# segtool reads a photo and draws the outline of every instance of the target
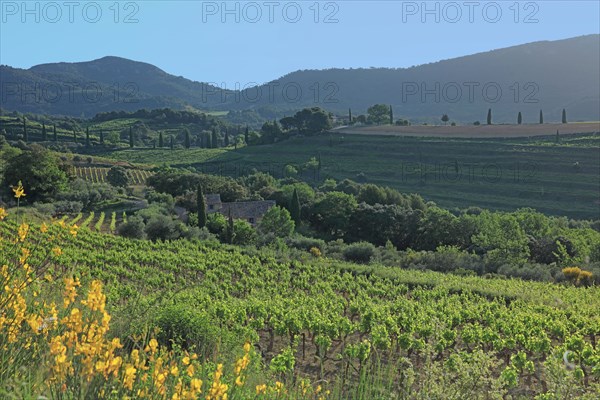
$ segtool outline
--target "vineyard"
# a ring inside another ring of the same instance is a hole
[[[86,228],[94,232],[109,233],[113,234],[117,232],[117,226],[126,221],[127,217],[125,212],[121,213],[113,212],[109,213],[101,212],[97,213],[93,211],[89,213],[81,213],[71,216],[62,216],[59,221],[71,226],[76,225],[80,228]]]
[[[76,176],[87,181],[95,183],[102,183],[107,182],[107,175],[110,168],[98,167],[87,167],[75,166],[74,168]],[[152,172],[146,170],[134,169],[128,169],[127,172],[131,185],[144,185],[148,177],[152,175]]]
[[[76,235],[66,235],[59,244],[62,251],[55,269],[72,270],[84,282],[99,278],[105,285],[108,308],[123,340],[145,323],[161,327],[164,343],[181,338],[202,348],[207,358],[215,348],[224,347],[228,338],[251,341],[271,373],[291,387],[301,377],[309,377],[331,390],[331,398],[348,399],[431,398],[474,399],[576,399],[595,399],[600,390],[600,288],[565,286],[516,280],[490,279],[342,263],[306,254],[302,261],[281,259],[275,251],[248,250],[215,244],[188,241],[162,242],[134,241],[81,229]],[[56,243],[41,239],[43,234],[32,226],[29,239],[38,244],[28,249],[29,264],[41,263]],[[77,215],[67,222],[93,227],[111,216]],[[15,223],[1,222],[0,235],[9,239],[17,230]],[[14,249],[12,240],[1,240],[0,254],[7,255]]]

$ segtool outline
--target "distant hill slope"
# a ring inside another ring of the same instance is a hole
[[[171,75],[149,64],[109,56],[91,62],[44,64],[25,70],[0,66],[0,81],[3,92],[0,101],[1,108],[26,112],[90,116],[101,111],[169,107],[181,109],[187,107],[208,110],[237,110],[265,107],[276,109],[282,114],[305,106],[320,106],[345,116],[350,107],[355,114],[364,112],[371,104],[384,103],[393,105],[395,117],[438,120],[444,112],[453,120],[462,122],[485,121],[488,108],[492,108],[494,122],[514,122],[519,111],[523,113],[524,122],[536,122],[543,108],[545,121],[560,121],[562,108],[567,108],[569,120],[600,120],[600,35],[589,35],[564,40],[536,42],[404,69],[387,68],[308,70],[294,72],[259,87],[249,89],[236,98],[233,92],[222,93],[219,88]],[[33,102],[33,94],[21,99],[18,85],[27,84],[30,89],[35,82],[41,87],[61,87],[63,92],[59,101],[51,102],[51,95],[43,96],[42,89],[38,90],[41,99]],[[75,90],[73,98],[69,96],[69,81],[84,87],[87,99],[81,89]],[[95,100],[96,88],[102,91],[102,97]],[[115,96],[118,86],[120,95]]]

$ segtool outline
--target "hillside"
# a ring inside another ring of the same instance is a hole
[[[600,120],[600,84],[596,76],[600,68],[600,35],[589,35],[565,40],[538,42],[402,69],[388,69],[384,68],[311,70],[296,71],[259,87],[249,89],[237,98],[234,92],[222,92],[219,88],[171,75],[151,65],[115,57],[107,57],[89,62],[45,64],[23,70],[1,65],[0,82],[8,96],[3,96],[0,106],[8,110],[90,117],[102,111],[170,107],[181,109],[188,107],[203,110],[226,110],[267,109],[281,116],[302,107],[317,105],[343,115],[351,108],[357,113],[364,113],[368,107],[376,103],[392,104],[397,117],[437,121],[442,113],[449,114],[451,120],[467,123],[484,119],[488,108],[493,108],[496,122],[513,123],[519,110],[523,113],[525,122],[535,122],[540,109],[543,109],[547,121],[559,121],[562,108],[568,109],[571,121]],[[40,101],[35,103],[31,97],[21,98],[19,88],[36,85],[42,88],[61,87],[63,92],[58,101],[52,103],[45,101],[39,89]],[[66,82],[75,82],[84,89],[76,89],[73,101],[67,96],[70,85]],[[89,83],[97,84],[102,96],[96,100],[96,88]],[[431,94],[423,96],[424,89],[433,90],[439,98]],[[474,88],[471,99],[469,86]],[[299,87],[301,95],[294,94]]]
[[[91,62],[44,64],[35,66],[27,70],[12,68],[8,66],[0,66],[0,81],[7,95],[2,100],[1,107],[11,110],[44,114],[92,117],[98,113],[112,111],[134,111],[144,108],[148,109],[163,108],[183,109],[193,104],[199,106],[201,102],[203,90],[210,91],[216,89],[211,86],[171,75],[152,65],[117,57],[108,56]],[[22,99],[20,91],[24,88],[31,91],[35,87],[35,96],[31,94]],[[209,107],[210,103],[203,105]]]
[[[597,76],[600,66],[600,35],[591,35],[564,40],[538,42],[402,69],[373,68],[369,69],[332,69],[324,71],[297,71],[276,80],[280,86],[298,84],[306,94],[301,105],[315,104],[310,87],[316,83],[320,83],[321,97],[319,105],[336,110],[345,115],[349,107],[360,113],[375,103],[392,104],[396,116],[411,119],[418,117],[428,120],[431,116],[436,123],[442,114],[448,114],[452,120],[468,123],[484,120],[488,108],[493,108],[496,122],[515,123],[518,111],[523,112],[525,122],[536,122],[539,110],[543,109],[548,121],[559,121],[562,108],[572,110],[572,120],[599,120],[600,105],[599,97],[600,85]],[[473,99],[469,98],[469,85],[473,85]],[[326,86],[328,82],[334,85],[328,90]],[[489,92],[484,93],[487,84]]]
[[[258,366],[249,369],[250,381],[228,386],[232,398],[242,399],[259,392],[250,383],[264,378],[280,380],[295,398],[317,399],[302,393],[300,379],[322,384],[332,399],[359,399],[415,392],[427,397],[450,389],[469,399],[500,398],[509,394],[521,398],[531,398],[552,388],[569,391],[569,398],[591,398],[597,386],[598,351],[595,336],[600,295],[596,287],[585,289],[512,280],[488,279],[339,263],[306,255],[302,261],[277,260],[276,252],[249,250],[207,243],[134,241],[51,224],[46,234],[34,225],[15,245],[9,240],[0,241],[2,262],[10,265],[27,260],[36,273],[42,264],[57,278],[66,270],[67,276],[80,278],[82,288],[73,285],[64,296],[83,291],[94,278],[104,283],[110,324],[109,337],[119,337],[126,347],[132,346],[143,328],[159,327],[159,345],[167,345],[170,338],[186,347],[193,345],[208,369],[191,370],[190,377],[198,376],[210,386],[214,358],[224,356],[217,349],[240,348],[246,339],[254,344],[251,354],[254,365],[270,365],[269,371],[261,373]],[[69,388],[114,385],[110,373],[105,379],[74,382]],[[18,224],[1,222],[0,231],[6,239],[16,237]],[[568,349],[577,372],[565,370],[562,358]],[[51,357],[35,365],[41,377],[54,362]],[[146,386],[141,374],[135,375],[129,390]],[[133,393],[120,384],[112,389],[123,395]],[[400,365],[407,379],[392,379]],[[228,373],[222,379],[232,382],[236,376]],[[50,280],[42,280],[41,288],[53,285]],[[39,391],[54,381],[50,380],[35,388]],[[122,379],[117,364],[114,381]],[[60,316],[70,309],[58,305]],[[158,373],[146,377],[157,383]],[[166,388],[174,391],[176,378]],[[64,353],[76,360],[77,354]],[[90,293],[87,305],[94,299]],[[233,363],[224,365],[230,371]]]

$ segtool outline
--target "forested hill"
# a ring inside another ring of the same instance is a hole
[[[495,121],[513,123],[519,110],[523,113],[525,123],[536,122],[540,108],[547,120],[560,120],[561,109],[566,108],[572,121],[600,119],[600,87],[597,77],[600,66],[600,35],[589,35],[564,40],[536,42],[404,69],[383,68],[308,70],[294,72],[261,86],[249,89],[243,93],[223,92],[214,86],[171,75],[152,65],[115,57],[107,57],[89,62],[45,64],[25,70],[2,66],[0,76],[3,92],[1,107],[24,112],[94,116],[97,112],[169,107],[179,109],[190,107],[202,110],[265,109],[283,114],[292,109],[316,105],[345,115],[349,107],[361,114],[372,104],[383,103],[393,105],[397,117],[422,118],[435,117],[437,121],[440,114],[450,114],[453,120],[466,123],[484,119],[488,108],[493,108]],[[31,93],[22,98],[23,83],[32,86],[37,83],[41,87],[35,92],[40,98],[36,102]],[[51,93],[44,96],[43,87],[51,88],[62,87],[62,97],[50,103]],[[79,87],[71,99],[69,89],[74,81]],[[398,65],[402,64],[401,48],[398,52]],[[103,94],[99,99],[94,98],[99,90]]]

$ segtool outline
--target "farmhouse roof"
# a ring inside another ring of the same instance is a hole
[[[220,213],[226,216],[232,215],[230,216],[235,219],[260,218],[272,207],[276,205],[276,202],[272,200],[268,200],[264,201],[251,201],[241,202],[223,203]]]

